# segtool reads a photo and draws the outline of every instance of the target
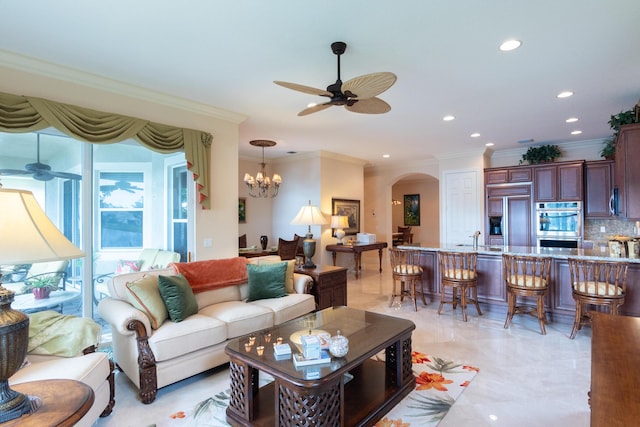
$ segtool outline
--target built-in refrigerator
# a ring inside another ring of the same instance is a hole
[[[487,230],[485,242],[489,245],[522,246],[534,246],[532,216],[533,208],[531,194],[531,185],[497,185],[487,189],[487,199],[486,203],[487,217]]]

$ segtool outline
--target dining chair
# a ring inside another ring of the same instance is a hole
[[[590,324],[591,318],[589,314],[589,306],[599,306],[613,316],[618,315],[619,309],[624,303],[626,292],[626,282],[628,263],[624,261],[614,261],[568,258],[572,290],[572,295],[576,303],[576,309],[574,322],[570,337],[574,338],[583,325]]]
[[[528,314],[538,319],[541,334],[546,335],[545,325],[547,321],[545,313],[545,297],[549,294],[551,257],[525,256],[503,254],[503,277],[506,287],[508,303],[508,310],[504,328],[508,328],[515,314]],[[517,298],[536,298],[536,305],[532,306],[523,304],[518,306]]]
[[[421,296],[422,302],[426,307],[427,303],[424,294],[422,275],[423,271],[420,262],[421,251],[417,250],[402,250],[393,248],[389,250],[392,272],[393,286],[389,306],[392,307],[396,297],[400,297],[401,303],[406,295],[413,300],[414,306],[414,311],[417,311],[417,295],[416,282],[420,282],[420,288],[419,292]],[[399,289],[396,286],[396,281],[400,281]]]
[[[454,311],[460,303],[462,313],[463,321],[467,322],[467,303],[471,302],[475,304],[478,314],[482,315],[477,299],[477,273],[476,269],[477,261],[477,252],[441,251],[439,254],[439,266],[441,278],[441,298],[438,312],[439,316],[444,304],[452,304]],[[451,288],[451,299],[447,299],[446,288]]]

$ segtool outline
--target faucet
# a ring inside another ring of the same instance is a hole
[[[468,237],[472,237],[474,239],[473,242],[473,249],[476,250],[478,249],[478,239],[481,233],[478,229],[478,231],[475,231],[474,235]]]

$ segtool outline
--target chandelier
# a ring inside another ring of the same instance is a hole
[[[276,142],[268,140],[253,140],[249,142],[252,146],[262,147],[262,161],[260,169],[254,177],[248,173],[245,173],[243,181],[245,182],[250,196],[263,198],[270,197],[276,197],[278,193],[279,187],[282,182],[282,179],[280,175],[276,173],[273,174],[273,178],[270,179],[266,172],[266,165],[264,161],[264,148],[275,146]]]

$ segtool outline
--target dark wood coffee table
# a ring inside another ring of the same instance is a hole
[[[225,351],[230,357],[231,400],[227,410],[227,421],[234,426],[265,426],[284,425],[371,426],[414,389],[415,378],[412,372],[411,335],[415,325],[409,320],[343,307],[335,307],[312,313],[278,326],[254,333],[255,344],[248,347],[250,336],[230,340]],[[289,340],[292,333],[310,328],[324,330],[334,336],[339,328],[349,340],[349,353],[343,358],[333,358],[331,364],[317,365],[296,369],[291,359],[277,360],[273,352],[273,342],[282,337],[297,353],[297,347]],[[274,376],[274,381],[260,388],[258,378],[259,370]],[[263,355],[258,355],[257,346],[264,346]],[[382,358],[372,358],[383,350]]]

